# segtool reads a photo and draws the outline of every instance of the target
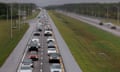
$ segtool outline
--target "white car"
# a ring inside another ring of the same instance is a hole
[[[33,70],[33,68],[29,66],[23,65],[21,65],[20,70],[19,68],[18,72],[32,72]]]
[[[105,23],[103,24],[109,27],[113,26],[113,24],[111,23]]]
[[[39,38],[35,37],[36,38],[32,38],[32,42],[33,41],[39,42]]]
[[[22,65],[29,66],[29,67],[33,67],[33,61],[30,59],[26,58],[22,61]]]
[[[47,29],[44,33],[45,36],[52,36],[52,31],[47,31]]]
[[[34,38],[30,41],[33,43],[37,45],[37,47],[40,47],[40,40],[38,38]]]
[[[60,64],[58,63],[55,63],[51,64],[50,68],[50,72],[62,72],[62,69]]]
[[[57,52],[56,48],[48,48],[48,54],[53,53],[57,53]]]
[[[55,39],[53,37],[49,37],[48,39],[47,37],[47,43],[51,42],[55,42]]]
[[[116,29],[117,27],[112,23],[105,23],[103,24],[112,29]]]

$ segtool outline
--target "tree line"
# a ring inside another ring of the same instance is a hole
[[[111,18],[116,19],[120,16],[119,12],[120,14],[120,2],[118,3],[85,3],[71,4],[67,4],[55,6],[49,6],[44,8],[49,9],[54,9],[67,11],[76,13],[90,16],[102,17],[107,18]]]
[[[32,3],[0,3],[0,19],[3,19],[7,17],[7,13],[8,14],[8,18],[12,17],[10,16],[11,12],[11,6],[12,8],[13,15],[11,16],[14,18],[16,18],[18,17],[18,12],[19,10],[24,11],[26,11],[27,16],[28,15],[32,13],[32,10],[36,8],[36,5]]]

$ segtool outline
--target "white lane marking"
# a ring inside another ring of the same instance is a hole
[[[42,65],[43,65],[43,62],[39,63]]]
[[[40,50],[43,51],[43,48]]]
[[[43,57],[41,57],[41,60],[43,60]]]
[[[41,52],[41,55],[43,55],[43,52]]]
[[[43,72],[42,68],[41,70],[40,68],[40,72]]]

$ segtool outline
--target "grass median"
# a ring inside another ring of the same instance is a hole
[[[110,33],[104,31],[100,29],[98,29],[92,26],[80,21],[69,17],[53,11],[49,11],[49,13],[55,23],[55,24],[63,37],[70,49],[72,54],[82,70],[84,71],[82,72],[120,72],[120,41],[120,37],[117,37],[113,35]]]
[[[30,26],[27,24],[21,24],[21,29],[19,32],[18,25],[19,24],[15,25],[17,24],[13,24],[13,27],[16,27],[12,29],[13,31],[13,37],[11,40],[11,36],[10,32],[11,34],[10,29],[10,19],[8,22],[5,20],[0,20],[0,66],[2,66],[2,65],[13,50],[21,39],[28,28]]]

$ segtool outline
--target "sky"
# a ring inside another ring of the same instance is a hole
[[[120,2],[120,0],[0,0],[0,2],[20,2],[31,3],[35,3],[40,6],[44,6],[53,5],[57,5],[69,3],[82,3],[95,2],[105,3],[108,2],[106,3],[111,2]]]

